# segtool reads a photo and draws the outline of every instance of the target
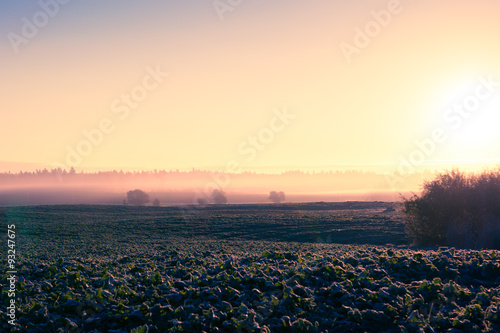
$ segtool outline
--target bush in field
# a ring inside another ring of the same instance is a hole
[[[422,192],[420,196],[415,195],[408,199],[403,199],[403,212],[406,216],[406,226],[409,234],[417,245],[444,245],[473,248],[500,248],[500,170],[493,172],[484,172],[480,174],[466,174],[455,170],[439,175],[433,180],[424,183]]]
[[[208,205],[209,201],[205,198],[199,198],[198,197],[197,202],[200,206],[204,206]]]
[[[155,207],[159,207],[160,206],[160,202],[159,199],[155,198],[153,202],[153,206]]]
[[[279,192],[275,191],[271,191],[268,199],[272,201],[277,204],[278,204],[285,200],[285,193],[281,191]]]
[[[132,205],[139,206],[143,205],[149,202],[149,195],[144,192],[144,191],[137,189],[132,191],[127,192],[127,200],[128,204]]]

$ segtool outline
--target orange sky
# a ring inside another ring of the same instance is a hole
[[[4,37],[0,42],[1,100],[0,162],[1,171],[18,165],[74,166],[78,169],[201,169],[227,171],[228,165],[239,170],[280,172],[288,169],[319,170],[355,169],[385,172],[397,170],[419,170],[453,165],[479,167],[499,163],[500,83],[499,2],[491,0],[471,1],[369,1],[350,3],[335,1],[245,1],[231,10],[219,14],[210,1],[186,4],[180,1],[139,3],[135,1],[92,1],[52,6],[52,14],[33,36],[25,37],[27,23],[44,18],[40,4],[30,1],[19,1],[14,4],[0,4],[0,28]]]

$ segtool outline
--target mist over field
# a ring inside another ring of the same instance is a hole
[[[401,193],[407,193],[411,190],[418,191],[421,181],[432,173],[414,174],[405,178],[398,186],[392,186],[390,175],[356,171],[311,173],[295,171],[278,174],[243,173],[239,174],[217,173],[195,170],[188,172],[170,171],[134,172],[112,171],[108,172],[86,173],[68,172],[54,169],[50,171],[45,169],[33,172],[7,173],[0,174],[0,205],[81,204],[121,204],[128,191],[138,189],[145,191],[153,198],[158,198],[163,205],[196,204],[198,198],[209,196],[214,189],[224,189],[228,197],[228,203],[256,203],[269,202],[268,196],[271,191],[284,191],[287,202],[340,201],[354,200],[361,201],[398,201]]]

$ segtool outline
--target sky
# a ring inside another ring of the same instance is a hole
[[[400,173],[452,166],[478,168],[498,164],[500,156],[500,39],[500,2],[493,0],[346,1],[253,0],[229,1],[117,1],[20,0],[0,2],[0,113],[0,171],[58,166],[80,170],[143,169],[281,172],[288,170],[327,170],[350,169]]]

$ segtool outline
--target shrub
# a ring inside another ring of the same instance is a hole
[[[197,202],[200,206],[204,206],[208,205],[209,201],[205,198],[199,198],[198,197]]]
[[[494,172],[490,171],[479,174],[466,174],[456,170],[439,175],[433,180],[424,183],[422,192],[420,196],[415,195],[408,199],[403,199],[403,212],[406,216],[406,225],[409,235],[416,245],[432,246],[437,245],[443,245],[472,248],[500,248],[500,170]]]

